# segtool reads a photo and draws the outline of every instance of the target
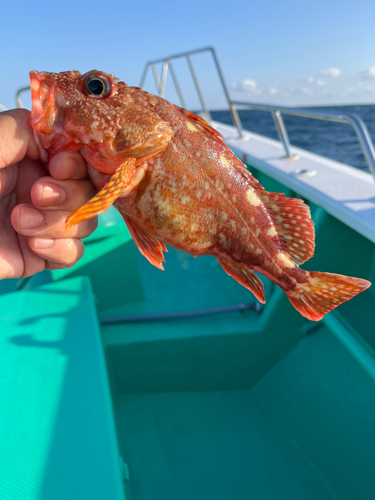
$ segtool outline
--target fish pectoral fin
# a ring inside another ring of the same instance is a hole
[[[264,292],[263,284],[259,277],[253,271],[243,264],[239,264],[229,260],[225,259],[218,259],[219,263],[227,274],[231,276],[243,286],[250,290],[261,303],[265,303]]]
[[[134,177],[136,160],[132,158],[118,168],[107,184],[91,199],[84,205],[80,207],[68,216],[65,222],[65,232],[74,225],[91,218],[104,212],[110,207],[119,196],[124,189],[130,185]]]
[[[138,224],[127,215],[121,214],[134,241],[141,254],[153,265],[159,269],[164,270],[162,262],[165,262],[163,251],[167,252],[167,249],[163,242],[160,241],[155,237],[148,233],[138,226]]]

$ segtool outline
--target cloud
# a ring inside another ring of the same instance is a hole
[[[311,76],[304,81],[311,85],[314,84],[321,87],[326,85],[326,82],[320,79],[316,79],[315,77]]]
[[[249,79],[246,79],[239,83],[232,83],[231,87],[234,91],[244,93],[248,95],[258,95],[262,93],[262,91],[259,87],[257,82],[253,80]]]
[[[258,87],[257,82],[249,79],[245,79],[241,84],[241,89],[246,92],[251,93],[258,91],[259,91]]]
[[[314,92],[313,91],[310,87],[298,86],[291,86],[288,90],[287,92],[295,95],[300,96],[301,94],[305,96],[312,96]]]
[[[375,78],[375,66],[374,66],[367,69],[363,70],[360,71],[361,78],[364,79],[370,79]]]
[[[341,74],[341,70],[338,68],[334,68],[332,67],[328,69],[324,69],[320,70],[320,74],[327,76],[329,76],[335,78],[340,76]]]
[[[298,77],[291,76],[284,80],[262,80],[260,74],[254,74],[250,77],[239,80],[231,86],[238,100],[258,102],[275,102],[287,106],[296,105],[300,106],[317,104],[321,105],[333,103],[368,102],[375,97],[375,66],[369,66],[365,69],[358,67],[352,71],[322,65],[320,71],[310,67],[309,71]]]

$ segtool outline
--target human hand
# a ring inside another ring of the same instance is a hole
[[[88,220],[69,229],[65,235],[65,219],[69,214],[89,200],[97,192],[87,177],[86,162],[79,153],[62,152],[54,156],[49,163],[48,168],[40,161],[38,150],[30,123],[30,112],[23,109],[16,109],[0,113],[0,279],[28,277],[46,269],[52,270],[71,267],[82,257],[85,248],[81,240],[90,235],[97,226],[97,218]]]

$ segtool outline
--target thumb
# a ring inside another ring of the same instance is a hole
[[[39,159],[38,149],[30,123],[30,111],[23,109],[14,109],[0,113],[0,169],[15,164],[27,156],[32,159]]]

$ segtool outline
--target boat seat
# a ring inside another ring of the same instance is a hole
[[[124,495],[114,422],[106,370],[94,300],[90,282],[86,276],[38,286],[37,288],[0,295],[0,498],[16,500],[76,500],[80,499],[101,500],[105,499],[124,500]]]

